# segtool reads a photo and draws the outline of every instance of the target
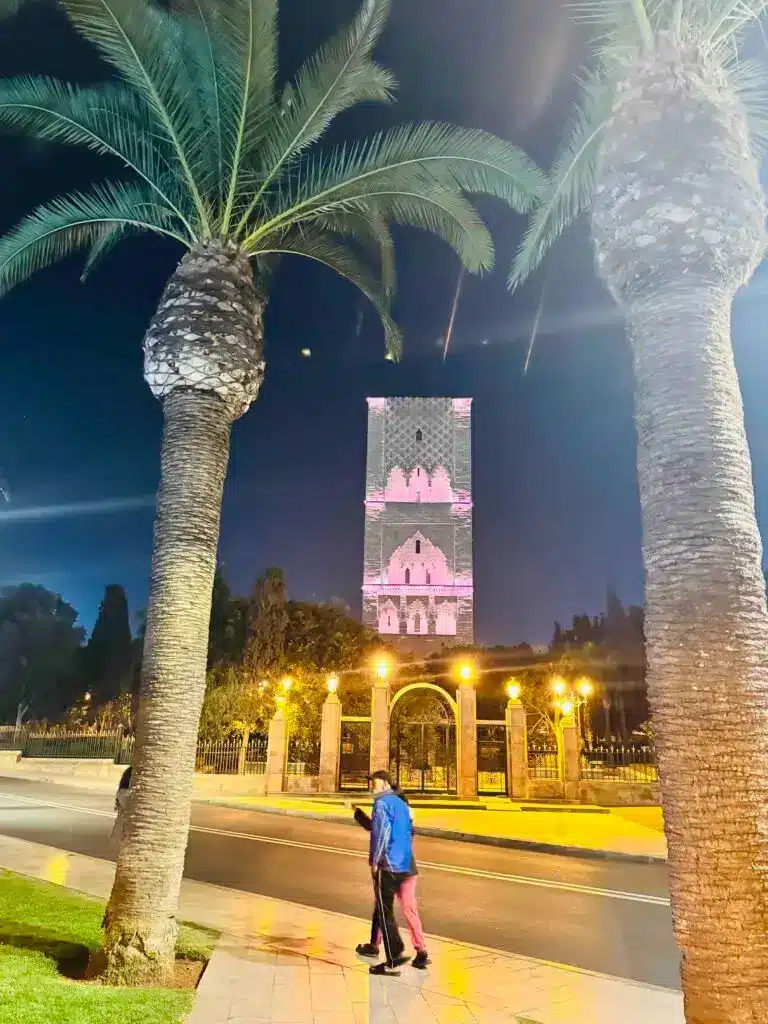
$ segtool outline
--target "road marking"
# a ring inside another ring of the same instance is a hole
[[[515,875],[475,868],[469,868],[420,860],[420,867],[428,870],[531,887],[542,888],[666,907],[670,906],[669,899],[661,896],[595,887],[528,876]],[[326,845],[195,825],[191,825],[189,830],[198,833],[332,854],[336,856],[344,856],[367,861],[367,853]],[[0,796],[24,803],[113,819],[114,812],[20,796],[0,791]]]

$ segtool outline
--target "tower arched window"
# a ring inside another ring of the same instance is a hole
[[[431,583],[431,576],[429,570],[427,570],[426,573],[426,585],[430,585]]]
[[[422,442],[423,438],[422,430],[421,429],[417,429],[415,438],[417,443],[418,442]]]
[[[405,573],[404,580],[405,578],[405,585],[410,585],[411,581],[411,575],[410,568],[406,568]]]
[[[421,551],[421,541],[417,539],[415,543],[415,553],[420,555]]]
[[[414,633],[421,633],[421,615],[417,612],[414,616]]]

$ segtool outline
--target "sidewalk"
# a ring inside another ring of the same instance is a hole
[[[684,1024],[681,996],[677,993],[433,937],[429,944],[433,965],[424,973],[405,967],[400,978],[372,978],[351,951],[367,932],[369,922],[237,891],[185,880],[182,887],[180,916],[225,932],[199,987],[197,1002],[187,1024],[617,1024]],[[112,863],[4,836],[0,836],[0,867],[60,884],[103,898],[109,894],[114,870]]]
[[[666,861],[667,853],[661,809],[657,807],[598,808],[579,805],[557,806],[513,803],[507,800],[490,798],[481,802],[477,809],[432,808],[416,804],[412,811],[417,833],[433,837],[579,856],[600,856],[608,858],[647,861]],[[213,797],[196,800],[228,807],[352,824],[351,811],[345,806],[343,797],[296,797],[283,795],[274,797]]]

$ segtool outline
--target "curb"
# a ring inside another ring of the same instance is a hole
[[[667,858],[658,856],[627,853],[619,851],[587,848],[536,841],[476,834],[415,825],[413,830],[416,835],[445,840],[498,848],[502,848],[589,860],[658,865],[667,865]],[[325,814],[312,811],[283,808],[246,806],[223,800],[207,799],[194,801],[235,810],[300,818],[355,827],[356,823],[348,816]]]

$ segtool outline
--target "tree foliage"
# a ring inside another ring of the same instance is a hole
[[[84,638],[84,630],[76,624],[77,611],[57,594],[40,585],[25,583],[18,586],[4,588],[0,593],[0,716],[3,720],[20,722],[25,716],[42,717],[56,716],[69,704],[76,694],[77,682],[73,670],[73,659]]]
[[[248,605],[247,616],[247,629],[243,665],[246,676],[253,682],[258,682],[263,678],[274,677],[282,673],[286,663],[286,631],[288,626],[287,599],[282,569],[271,567],[256,582]]]
[[[130,625],[128,603],[124,587],[110,583],[106,588],[92,632],[81,656],[82,671],[86,690],[90,692],[92,706],[97,708],[132,690],[136,652]]]

